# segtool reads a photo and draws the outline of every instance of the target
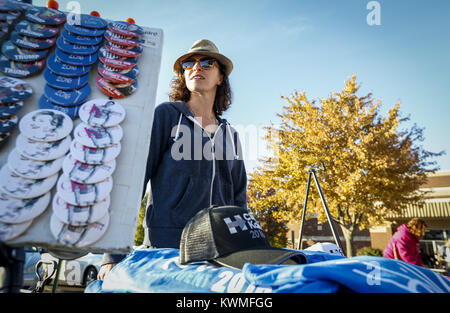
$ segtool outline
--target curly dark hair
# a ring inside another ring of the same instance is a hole
[[[228,77],[225,73],[225,67],[221,63],[217,61],[217,64],[219,64],[219,72],[223,75],[223,79],[222,83],[218,86],[213,107],[213,111],[219,116],[228,109],[231,105],[232,99],[232,95],[231,88]],[[188,102],[190,99],[190,92],[187,87],[185,79],[183,73],[178,73],[172,80],[170,85],[171,91],[168,98],[172,101],[181,101]]]
[[[412,218],[407,224],[407,226],[411,233],[415,236],[419,238],[420,238],[424,237],[426,228],[427,228],[427,225],[425,221],[419,218]]]

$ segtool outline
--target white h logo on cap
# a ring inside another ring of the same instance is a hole
[[[232,221],[231,218],[228,217],[223,219],[227,226],[231,234],[233,234],[237,233],[237,229],[236,228],[238,227],[243,231],[247,230],[247,227],[245,222],[240,215],[235,215],[235,221]]]

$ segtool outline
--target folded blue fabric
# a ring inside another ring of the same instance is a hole
[[[427,292],[450,293],[450,280],[445,277],[430,270],[400,261],[379,257],[361,256],[348,258],[322,252],[301,250],[307,257],[309,263],[301,265],[259,265],[245,264],[242,270],[214,266],[206,262],[199,262],[188,265],[179,265],[179,249],[148,249],[134,251],[120,263],[116,265],[103,281],[96,281],[92,283],[84,290],[88,293],[125,292],[136,292],[145,293],[158,292],[205,293],[215,292],[224,293],[257,293],[261,292],[282,293],[298,293],[302,292],[311,293],[357,292],[370,293],[394,293]]]

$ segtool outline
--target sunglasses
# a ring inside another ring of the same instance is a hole
[[[216,60],[212,58],[205,58],[207,59],[197,60],[187,60],[183,61],[180,63],[183,70],[191,70],[195,65],[198,62],[201,68],[204,69],[210,69],[213,67]]]

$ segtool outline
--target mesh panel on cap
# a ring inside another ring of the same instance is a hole
[[[210,209],[201,211],[191,219],[183,230],[180,246],[180,265],[188,262],[201,261],[211,259],[217,257],[218,255],[211,228],[210,216],[209,215]]]

